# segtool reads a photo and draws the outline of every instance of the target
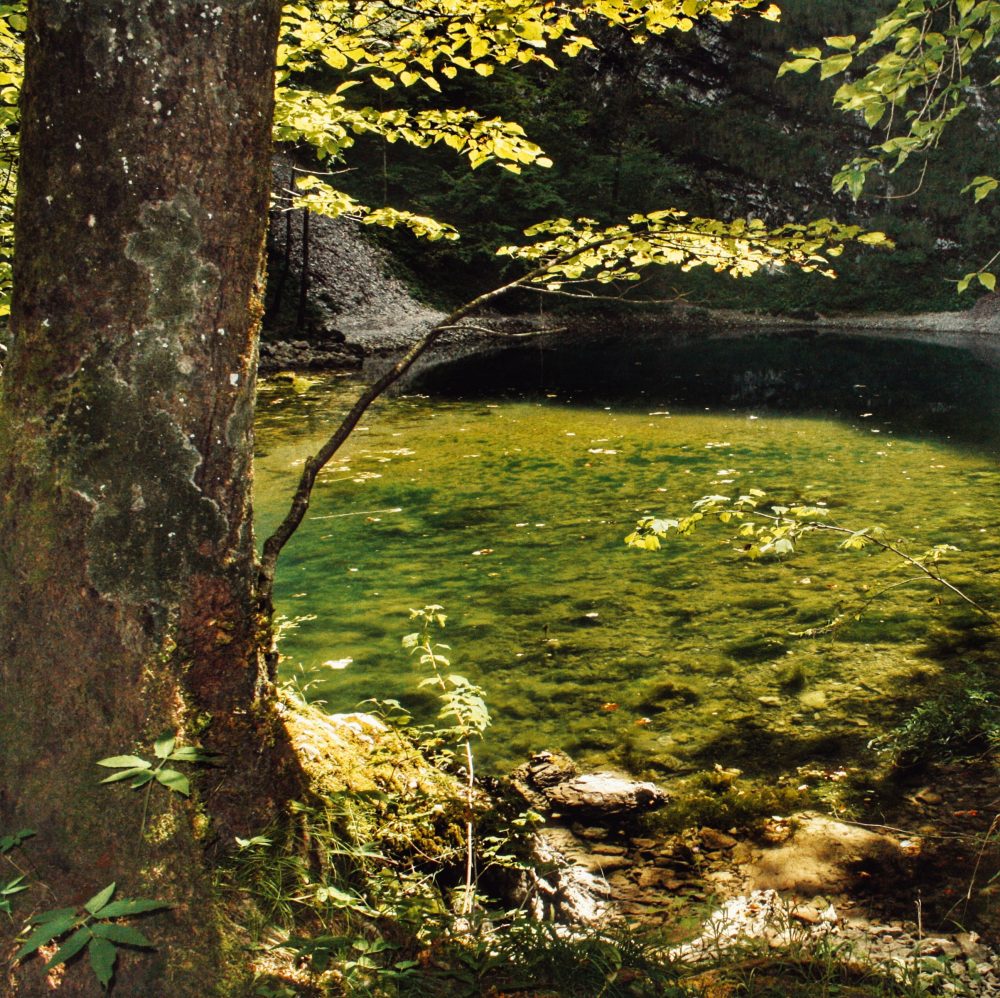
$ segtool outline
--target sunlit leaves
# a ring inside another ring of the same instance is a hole
[[[322,160],[340,160],[359,135],[371,134],[421,147],[442,144],[452,148],[474,168],[490,162],[517,174],[524,166],[547,166],[552,164],[517,124],[481,117],[465,109],[436,109],[414,112],[357,105],[343,96],[345,88],[368,81],[381,91],[422,86],[440,92],[440,78],[452,79],[462,71],[489,77],[497,66],[540,63],[556,68],[551,55],[560,51],[571,57],[596,46],[589,33],[599,24],[612,25],[640,41],[669,30],[689,30],[698,18],[709,17],[726,21],[742,11],[777,20],[778,7],[759,0],[584,0],[572,3],[547,0],[413,0],[403,6],[392,0],[315,0],[285,5],[277,61],[275,136],[278,141],[309,144]],[[354,214],[373,224],[407,225],[414,233],[437,239],[448,234],[445,226],[389,209],[379,212],[351,205],[348,197],[314,187],[314,193],[296,203],[329,214]],[[317,71],[351,76],[330,94],[312,88]]]
[[[1000,181],[991,176],[977,176],[967,185],[962,189],[962,193],[967,193],[972,192],[974,196],[974,202],[978,203],[990,194],[1000,186]]]
[[[20,0],[0,5],[0,317],[9,314],[12,279],[13,237],[13,215],[17,172],[19,112],[18,106],[23,70],[23,50],[22,35],[26,28],[26,3]]]
[[[527,229],[526,236],[542,237],[524,246],[504,246],[497,252],[535,264],[540,270],[532,281],[557,291],[569,282],[594,281],[600,284],[639,280],[641,270],[648,265],[675,265],[686,271],[701,265],[738,277],[747,276],[765,268],[792,266],[807,272],[816,270],[828,277],[835,276],[828,266],[828,256],[835,255],[847,241],[863,241],[872,245],[892,245],[883,233],[866,233],[860,228],[824,219],[805,225],[788,224],[772,230],[756,219],[727,222],[696,217],[677,210],[667,210],[631,216],[626,223],[603,228],[591,219],[552,219]]]
[[[368,224],[390,228],[401,227],[408,228],[414,235],[433,241],[441,239],[453,240],[458,238],[458,233],[453,227],[426,216],[387,207],[373,209],[359,202],[313,175],[307,175],[297,182],[298,193],[292,198],[292,206],[305,208],[318,214],[333,218],[345,217]]]
[[[852,618],[857,620],[872,602],[886,593],[908,585],[931,582],[945,588],[996,624],[996,618],[978,602],[941,575],[936,567],[947,555],[959,549],[949,543],[937,544],[919,554],[910,554],[903,539],[892,539],[883,526],[875,525],[855,529],[828,522],[829,511],[822,505],[769,502],[763,490],[753,488],[736,498],[720,495],[705,496],[693,503],[691,515],[678,520],[642,517],[624,541],[628,546],[643,550],[658,550],[661,542],[673,534],[690,534],[699,522],[711,518],[730,527],[734,553],[751,560],[770,559],[780,560],[794,554],[802,537],[814,533],[831,534],[840,538],[839,550],[858,552],[871,547],[894,558],[898,567],[915,570],[916,574],[890,583],[864,598],[857,610],[837,614],[829,624],[794,633],[801,637],[815,637],[841,626]]]
[[[438,697],[442,705],[438,717],[454,722],[441,732],[466,743],[475,735],[481,736],[491,722],[483,690],[463,676],[444,671],[450,666],[449,646],[432,640],[434,628],[443,628],[447,618],[441,605],[433,604],[410,611],[410,616],[418,625],[421,630],[403,636],[402,644],[409,654],[416,655],[419,663],[428,674],[418,685],[437,687],[442,691]]]
[[[957,289],[959,293],[966,291],[975,280],[984,288],[988,291],[992,292],[996,290],[997,279],[994,273],[987,271],[975,271],[967,274],[957,282]]]
[[[743,10],[774,20],[779,14],[775,5],[754,0],[583,0],[577,3],[530,0],[414,0],[404,6],[389,0],[369,0],[359,3],[346,0],[315,0],[307,4],[288,4],[285,9],[278,71],[295,72],[321,65],[338,70],[349,69],[377,76],[382,86],[423,84],[435,88],[437,74],[447,69],[470,70],[487,76],[494,66],[538,62],[552,66],[551,52],[560,49],[571,56],[593,45],[590,30],[603,22],[628,32],[638,40],[670,30],[688,31],[699,17],[727,20]]]
[[[277,87],[274,134],[277,141],[308,143],[323,160],[338,160],[352,147],[357,137],[368,134],[380,136],[390,143],[403,142],[422,148],[442,143],[468,159],[473,169],[491,161],[513,172],[519,172],[524,165],[551,166],[541,148],[527,138],[521,125],[496,118],[486,118],[468,109],[429,109],[413,112],[401,109],[377,109],[373,107],[349,107],[344,96],[347,86],[343,85],[332,93],[281,86]]]

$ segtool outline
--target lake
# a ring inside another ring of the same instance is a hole
[[[437,366],[375,408],[317,482],[309,515],[279,561],[276,606],[294,626],[282,636],[285,674],[337,712],[370,698],[397,699],[428,720],[437,706],[399,642],[410,628],[408,608],[441,603],[450,617],[441,638],[451,646],[452,669],[484,686],[494,722],[478,752],[486,767],[502,771],[542,748],[563,748],[586,766],[611,766],[662,776],[722,765],[767,778],[802,765],[864,758],[865,744],[943,684],[995,665],[994,630],[975,611],[935,585],[906,584],[884,592],[856,622],[852,613],[884,588],[914,575],[898,559],[870,548],[845,553],[827,536],[813,535],[790,558],[752,562],[742,556],[732,528],[712,523],[656,552],[630,550],[623,541],[641,515],[682,516],[700,496],[763,489],[774,502],[826,504],[832,523],[858,528],[880,523],[914,555],[939,542],[960,547],[941,567],[946,576],[986,605],[1000,609],[999,372],[957,349],[844,336],[788,334],[687,342],[618,333],[577,345],[527,341],[514,350]],[[265,537],[286,510],[304,458],[317,449],[359,391],[351,376],[327,375],[265,380],[258,399],[257,537]],[[795,637],[843,613],[850,621],[829,636]]]

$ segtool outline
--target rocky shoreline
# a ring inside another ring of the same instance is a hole
[[[260,371],[379,368],[444,318],[444,313],[418,301],[399,276],[389,255],[372,242],[357,222],[313,216],[309,221],[307,278],[304,296],[301,279],[304,236],[301,212],[275,212],[271,223],[268,248],[270,281],[260,356]],[[878,338],[898,338],[965,348],[988,363],[1000,367],[1000,292],[981,296],[969,311],[898,315],[819,315],[812,312],[783,316],[707,308],[681,301],[659,306],[599,306],[589,311],[512,315],[480,312],[470,321],[476,329],[449,331],[419,365],[424,368],[467,354],[494,351],[527,336],[584,338],[618,327],[639,333],[657,333],[685,343],[692,339],[734,337],[784,330],[824,335],[848,332]],[[276,157],[272,171],[278,199],[294,177],[295,167],[286,157]]]
[[[701,912],[695,935],[668,948],[670,959],[689,965],[750,953],[809,952],[822,945],[838,949],[842,960],[891,974],[901,982],[919,981],[929,994],[1000,996],[1000,956],[975,931],[926,929],[920,901],[922,840],[897,828],[866,826],[810,811],[769,819],[754,829],[690,828],[678,834],[659,834],[644,827],[640,818],[667,800],[662,788],[609,773],[581,774],[562,753],[543,752],[515,771],[510,780],[512,791],[548,819],[536,836],[535,857],[554,872],[532,885],[539,916],[598,925],[621,917],[637,928],[675,932],[680,913]],[[883,882],[914,893],[913,917],[893,917],[874,888]]]
[[[913,341],[963,349],[992,367],[1000,367],[1000,311],[981,303],[970,311],[908,315],[818,316],[809,320],[725,310],[714,310],[678,305],[654,312],[630,313],[625,312],[538,316],[490,314],[476,319],[475,329],[449,331],[417,366],[418,371],[470,354],[495,352],[529,336],[544,342],[583,342],[617,324],[640,337],[656,337],[681,345],[697,340],[731,339],[782,331],[821,336],[848,334],[876,339]],[[427,332],[444,314],[414,304],[411,311],[395,309],[381,326],[370,316],[338,317],[336,335],[306,339],[264,339],[261,344],[260,369],[264,374],[282,370],[358,370],[369,367],[377,369]]]

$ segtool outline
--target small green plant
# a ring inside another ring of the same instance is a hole
[[[12,916],[10,898],[28,889],[28,885],[24,882],[27,877],[14,862],[9,860],[19,872],[18,876],[4,883],[0,881],[0,912]],[[23,843],[27,839],[33,836],[37,833],[32,829],[25,828],[4,836],[0,836],[0,854],[5,856]]]
[[[463,676],[444,672],[450,664],[450,659],[442,653],[451,649],[448,645],[432,642],[433,627],[444,627],[447,619],[441,605],[433,604],[410,612],[410,619],[419,621],[420,631],[405,635],[401,642],[410,654],[419,654],[419,663],[433,673],[420,683],[421,687],[431,685],[439,687],[442,691],[438,699],[443,703],[438,717],[454,720],[453,726],[442,731],[443,736],[452,735],[464,748],[466,769],[466,825],[467,863],[465,885],[461,910],[464,915],[471,911],[474,895],[473,877],[474,857],[473,807],[475,776],[471,740],[475,735],[481,737],[491,721],[484,697],[484,691]]]
[[[86,948],[93,972],[105,991],[110,987],[120,947],[151,949],[153,945],[142,932],[132,926],[123,923],[121,919],[171,907],[166,902],[149,899],[122,899],[112,901],[117,885],[112,882],[96,894],[80,908],[65,908],[50,910],[32,917],[27,925],[34,928],[16,954],[16,961],[24,961],[46,944],[63,939],[62,945],[44,965],[46,970],[67,962]]]
[[[390,982],[398,983],[413,976],[419,966],[416,960],[402,959],[386,963],[401,946],[380,938],[372,939],[347,935],[320,935],[312,937],[290,937],[281,947],[292,951],[298,959],[307,961],[315,974],[324,974],[334,962],[353,994],[377,980],[382,986]]]
[[[4,913],[11,917],[12,911],[9,898],[28,889],[28,885],[24,883],[25,875],[20,875],[15,878],[5,883],[0,883],[0,912]]]
[[[27,839],[34,836],[37,833],[32,829],[21,829],[14,833],[0,837],[0,855],[5,855],[22,844]]]
[[[896,766],[916,766],[927,762],[973,757],[1000,745],[1000,699],[989,690],[979,687],[970,687],[944,693],[915,709],[904,722],[885,735],[869,742],[869,747],[886,756]]]
[[[187,776],[175,769],[165,766],[170,762],[210,765],[218,762],[218,757],[194,746],[176,747],[176,735],[172,732],[164,732],[155,740],[153,748],[155,763],[135,755],[112,756],[97,761],[98,766],[120,770],[99,782],[107,784],[131,779],[130,789],[137,789],[146,786],[141,826],[141,831],[145,830],[150,795],[153,784],[158,783],[173,792],[186,797],[190,795],[190,782]]]

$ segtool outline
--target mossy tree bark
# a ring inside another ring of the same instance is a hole
[[[176,907],[143,926],[159,950],[119,958],[119,994],[176,997],[224,992],[225,941],[209,873],[211,860],[234,836],[259,829],[298,788],[298,772],[273,709],[267,663],[270,607],[258,605],[250,503],[253,407],[262,250],[267,211],[273,72],[280,0],[33,0],[27,34],[12,340],[0,414],[0,829],[31,827],[32,890],[18,897],[17,914],[78,904],[114,879],[122,896],[163,898]],[[126,752],[151,757],[152,740],[166,728],[225,756],[220,768],[193,773],[191,802],[154,785],[144,829],[142,796],[121,783],[100,787],[96,759]],[[3,993],[50,994],[36,957],[8,974]],[[99,993],[88,966],[67,967],[60,995]]]

